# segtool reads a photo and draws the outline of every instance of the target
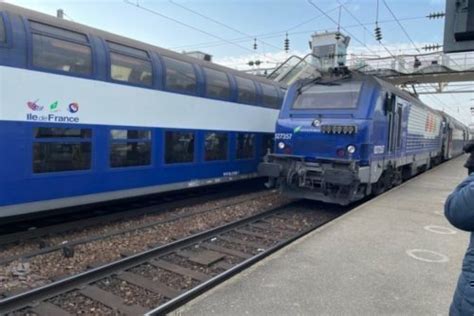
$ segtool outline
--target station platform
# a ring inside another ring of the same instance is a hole
[[[460,270],[469,235],[450,226],[443,214],[444,201],[454,188],[468,174],[463,166],[466,155],[443,164],[360,206],[278,252],[173,312],[174,315],[391,315],[447,315],[449,307]]]

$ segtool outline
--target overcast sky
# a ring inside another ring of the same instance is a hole
[[[311,34],[317,31],[334,31],[337,25],[305,0],[162,0],[155,1],[144,0],[8,0],[8,2],[53,15],[59,7],[64,10],[67,18],[73,21],[166,48],[181,51],[201,50],[214,56],[214,62],[242,70],[248,61],[257,59],[268,61],[266,65],[283,60],[292,53],[305,54],[309,52],[308,44]],[[444,19],[430,20],[425,16],[434,12],[445,12],[445,0],[379,0],[379,11],[378,16],[385,46],[394,54],[412,53],[426,44],[443,44]],[[352,37],[350,52],[370,54],[375,53],[383,56],[387,54],[373,36],[374,23],[376,19],[376,0],[313,0],[317,7],[326,12],[334,21],[338,20],[340,2],[345,5],[341,10],[341,24]],[[469,108],[474,105],[474,93],[469,93],[458,94],[422,96],[423,101],[435,107],[442,109],[467,123],[471,120]],[[289,36],[291,51],[287,54],[282,50],[286,32]],[[386,3],[407,31],[407,36],[390,13],[385,4]],[[253,49],[254,38],[257,38],[257,51]],[[359,22],[363,23],[365,27],[360,26]]]

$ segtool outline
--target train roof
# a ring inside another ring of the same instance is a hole
[[[263,83],[271,84],[282,88],[286,88],[286,86],[274,81],[264,78],[244,73],[237,70],[216,64],[166,49],[129,38],[74,22],[62,19],[49,15],[14,5],[2,2],[0,2],[0,11],[3,11],[18,15],[37,22],[51,25],[73,31],[100,37],[107,41],[113,42],[127,46],[148,51],[153,51],[158,53],[159,55],[169,57],[199,65],[217,70],[223,71],[242,77],[251,79]]]

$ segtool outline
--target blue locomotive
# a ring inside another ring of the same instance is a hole
[[[277,122],[275,138],[275,153],[267,155],[266,160],[258,166],[261,174],[277,181],[283,193],[292,197],[303,198],[345,205],[371,194],[378,194],[400,183],[404,180],[443,161],[461,154],[463,145],[468,139],[468,128],[448,115],[427,106],[414,96],[376,77],[345,71],[342,75],[295,82],[288,90]]]
[[[271,81],[134,40],[4,3],[0,3],[0,218],[162,192],[249,178],[257,176],[257,167],[273,138],[275,124],[283,97],[282,86]]]

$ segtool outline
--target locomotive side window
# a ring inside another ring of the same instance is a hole
[[[68,171],[87,170],[91,168],[91,154],[92,150],[91,141],[92,132],[91,129],[54,128],[34,128],[33,159],[33,173],[42,173]]]
[[[264,106],[271,108],[279,109],[281,106],[281,99],[279,96],[277,88],[274,86],[265,84],[261,84],[263,95],[263,102]]]
[[[121,167],[144,166],[151,164],[151,130],[137,130],[115,129],[110,131],[111,144],[110,151],[110,165],[112,168]]]
[[[228,134],[226,133],[211,132],[205,134],[205,160],[207,161],[226,160],[228,151]]]
[[[361,82],[351,82],[347,83],[335,83],[332,85],[314,85],[308,88],[305,88],[297,98],[293,106],[293,109],[303,110],[308,109],[352,109],[357,107],[357,103],[361,86]]]
[[[249,159],[254,157],[255,147],[255,135],[250,133],[238,133],[237,136],[237,142],[236,146],[237,150],[237,154],[236,155],[237,159]]]
[[[30,22],[32,34],[32,62],[34,66],[45,68],[52,70],[67,72],[82,75],[88,75],[92,73],[92,56],[90,47],[86,35],[50,26],[34,22]]]
[[[152,86],[152,65],[147,52],[129,47],[109,42],[110,56],[111,65],[110,66],[110,77],[114,80],[123,81],[146,86]]]
[[[3,17],[4,16],[0,15],[0,42],[5,43],[6,41],[6,34],[4,22]]]
[[[197,85],[196,76],[192,64],[167,57],[163,57],[165,65],[166,71],[166,77],[165,84],[167,89],[189,93],[195,93]]]
[[[238,102],[240,103],[251,104],[255,104],[256,102],[256,87],[253,81],[252,80],[240,77],[235,77],[237,82],[238,90]]]
[[[206,77],[206,96],[222,99],[228,99],[230,96],[230,85],[229,80],[226,73],[219,71],[203,67]]]
[[[165,163],[170,164],[179,163],[194,162],[194,153],[195,137],[194,133],[190,132],[185,132],[167,131],[165,134]]]

